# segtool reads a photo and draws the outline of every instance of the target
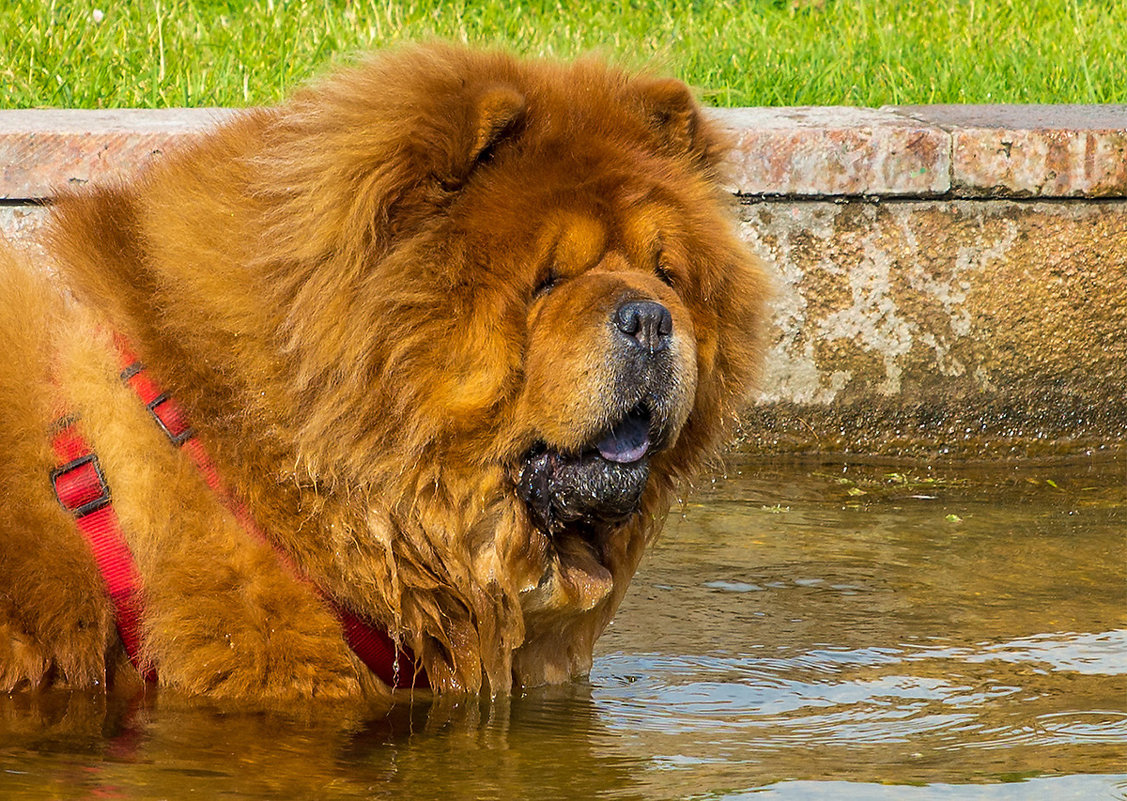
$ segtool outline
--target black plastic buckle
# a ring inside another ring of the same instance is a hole
[[[123,383],[129,381],[134,376],[144,369],[143,363],[138,360],[131,363],[120,372],[120,379]]]
[[[76,518],[80,518],[104,507],[110,503],[111,499],[110,489],[101,468],[96,454],[91,453],[73,460],[51,471],[50,477],[56,498],[64,510],[71,514]],[[100,488],[100,496],[77,507],[72,507],[65,503],[59,493],[58,483],[60,478],[69,473],[91,463]]]
[[[194,435],[194,430],[190,425],[186,425],[183,430],[178,433],[171,431],[157,411],[158,407],[170,400],[169,393],[162,393],[147,404],[147,408],[161,429],[175,446],[180,446]]]

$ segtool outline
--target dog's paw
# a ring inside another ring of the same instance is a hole
[[[105,625],[90,624],[69,626],[42,639],[32,635],[10,621],[0,622],[0,693],[36,689],[51,686],[64,688],[105,686],[106,672],[106,646],[107,636]]]
[[[303,698],[334,699],[354,698],[361,694],[361,684],[353,661],[336,622],[323,610],[303,617],[275,609],[273,614],[238,614],[229,609],[221,611],[213,607],[214,614],[206,617],[193,615],[191,620],[181,614],[174,625],[170,622],[154,628],[156,632],[176,631],[178,636],[166,639],[158,633],[152,643],[160,683],[191,693],[270,702]]]
[[[344,699],[358,696],[361,691],[359,678],[346,646],[339,636],[325,636],[296,629],[275,629],[270,631],[258,656],[261,661],[260,684],[262,696],[274,698],[289,698]]]
[[[0,623],[0,692],[12,692],[33,689],[41,686],[48,677],[51,661],[43,648],[35,641],[9,623]]]

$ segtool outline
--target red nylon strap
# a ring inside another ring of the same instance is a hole
[[[115,611],[116,624],[128,658],[146,681],[156,681],[156,671],[141,660],[141,621],[143,608],[140,577],[124,536],[96,456],[77,428],[73,418],[65,418],[58,423],[51,443],[59,465],[50,475],[59,503],[75,517],[76,525],[90,546],[97,566],[102,575]]]
[[[344,607],[301,574],[287,554],[270,541],[258,527],[247,509],[227,491],[211,458],[173,398],[163,391],[121,337],[116,339],[123,380],[138,396],[151,412],[157,423],[173,443],[181,448],[193,462],[210,489],[218,495],[246,532],[253,538],[272,547],[280,560],[298,580],[307,585],[320,596],[340,623],[347,644],[368,668],[389,686],[400,688],[425,688],[429,686],[424,672],[416,670],[413,656],[407,648],[397,645],[386,632],[375,627]]]

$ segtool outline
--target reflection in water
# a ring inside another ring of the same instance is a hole
[[[239,709],[170,696],[122,700],[75,693],[0,697],[0,797],[22,799],[71,797],[394,798],[555,798],[1006,799],[1123,798],[1127,787],[1127,481],[1122,465],[915,477],[874,469],[772,469],[743,465],[692,498],[645,561],[620,614],[601,642],[591,681],[504,701],[445,699],[371,710],[313,707],[279,713]]]
[[[7,799],[184,797],[190,792],[205,798],[521,798],[538,785],[550,788],[543,797],[595,797],[608,788],[629,788],[632,763],[612,747],[602,748],[593,738],[599,729],[585,684],[535,694],[515,702],[444,701],[343,716],[340,709],[304,709],[295,714],[257,713],[161,696],[144,706],[108,705],[90,696],[58,693],[17,710],[9,703],[0,745],[0,797]]]

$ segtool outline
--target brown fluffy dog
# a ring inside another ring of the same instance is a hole
[[[101,188],[59,199],[48,234],[49,270],[0,255],[0,494],[0,689],[135,680],[89,547],[52,493],[50,427],[62,408],[73,415],[97,454],[143,585],[142,661],[155,667],[161,683],[191,692],[263,699],[387,692],[347,648],[338,622],[302,575],[343,606],[375,622],[412,651],[433,689],[498,692],[583,674],[645,548],[661,527],[674,486],[697,470],[729,429],[755,370],[763,291],[760,271],[735,237],[714,174],[722,142],[680,82],[628,75],[593,62],[563,65],[436,45],[387,53],[302,92],[281,108],[249,112],[127,186]],[[124,335],[191,420],[225,481],[271,542],[255,540],[119,378],[113,333]]]

